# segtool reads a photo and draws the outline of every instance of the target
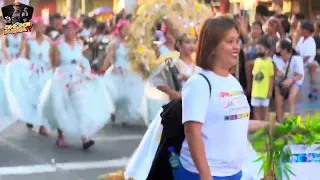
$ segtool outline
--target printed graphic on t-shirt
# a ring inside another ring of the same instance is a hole
[[[262,71],[259,71],[258,73],[254,75],[254,80],[258,82],[262,82],[264,78],[264,75]]]
[[[220,92],[219,96],[220,98],[229,97],[242,95],[245,93],[242,91],[238,91],[234,92]]]
[[[225,121],[230,120],[235,120],[240,119],[249,118],[250,114],[251,113],[243,113],[234,115],[225,116],[225,120],[224,118]]]
[[[247,118],[249,118],[250,112],[250,110],[246,96],[245,96],[243,91],[238,91],[236,92],[220,92],[219,95],[220,98],[223,106],[223,109],[227,110],[228,114],[229,115],[225,115],[224,120],[237,120]]]

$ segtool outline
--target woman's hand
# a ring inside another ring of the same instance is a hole
[[[277,71],[276,74],[277,77],[284,77],[284,75],[281,71]]]
[[[272,91],[269,90],[268,94],[268,98],[271,99],[273,95],[273,91],[271,90]]]
[[[183,81],[187,81],[189,78],[190,77],[184,74],[182,74],[180,75]]]
[[[293,82],[294,82],[292,78],[291,78],[284,80],[283,84],[285,86],[283,87],[289,88]]]
[[[181,93],[173,90],[168,94],[169,96],[170,100],[174,100],[181,99]]]

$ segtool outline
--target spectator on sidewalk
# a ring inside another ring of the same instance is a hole
[[[312,90],[309,95],[310,100],[311,99],[316,99],[318,98],[317,85],[317,72],[318,64],[315,60],[316,52],[316,44],[314,39],[312,36],[314,31],[314,27],[313,24],[308,21],[302,21],[299,30],[299,32],[301,36],[299,40],[295,49],[296,51],[303,59],[304,64],[308,70],[310,77],[311,82]]]
[[[276,117],[277,121],[282,122],[283,120],[283,108],[284,100],[288,100],[289,107],[289,111],[291,115],[295,115],[296,99],[300,89],[303,83],[304,75],[304,67],[302,57],[296,55],[294,51],[290,42],[286,40],[282,40],[281,42],[277,43],[277,54],[273,57],[273,61],[276,67],[276,76],[275,97],[275,101]],[[288,88],[288,96],[284,94],[283,88]]]
[[[271,59],[268,55],[271,49],[271,45],[268,41],[264,39],[260,39],[257,44],[258,58],[254,62],[252,74],[253,76],[251,105],[253,106],[254,115],[254,119],[265,120],[266,122],[269,118],[269,108],[270,98],[272,97],[274,78],[274,67]]]

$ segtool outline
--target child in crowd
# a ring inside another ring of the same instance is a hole
[[[272,96],[274,80],[274,66],[270,57],[268,57],[271,48],[271,44],[267,41],[263,39],[260,39],[257,44],[257,57],[255,61],[254,60],[254,65],[252,73],[253,77],[252,88],[252,95],[251,104],[253,108],[254,114],[254,119],[263,120],[269,120],[269,107],[270,99]]]

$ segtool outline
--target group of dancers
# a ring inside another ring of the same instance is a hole
[[[24,33],[1,36],[1,93],[0,98],[2,102],[0,118],[9,120],[11,125],[18,121],[25,122],[27,128],[39,127],[39,135],[47,136],[52,132],[57,131],[57,146],[66,148],[69,144],[65,141],[64,134],[81,138],[84,151],[93,146],[95,142],[89,138],[97,133],[111,120],[115,121],[119,120],[130,124],[134,121],[144,120],[147,125],[151,122],[163,105],[170,100],[180,98],[181,94],[170,81],[169,72],[165,63],[159,63],[159,68],[153,71],[148,79],[144,79],[140,73],[132,71],[128,54],[133,50],[128,47],[128,36],[130,32],[130,22],[126,20],[120,20],[113,34],[113,38],[108,46],[104,64],[98,74],[92,73],[89,62],[83,55],[83,45],[77,40],[77,33],[80,26],[76,19],[68,19],[63,21],[63,33],[57,41],[53,41],[45,35],[46,23],[42,18],[33,18],[34,30],[31,34]],[[166,40],[160,48],[160,55],[174,58],[172,63],[176,64],[180,72],[182,81],[186,81],[189,77],[200,69],[195,66],[193,58],[195,50],[196,34],[175,33],[177,29],[163,24],[161,34]],[[5,22],[1,22],[3,30]]]
[[[58,135],[56,143],[59,147],[67,147],[67,143],[64,138],[64,133],[71,136],[80,137],[85,151],[94,145],[94,141],[89,138],[99,131],[108,121],[114,110],[110,95],[106,91],[103,78],[91,73],[89,61],[82,55],[83,47],[77,40],[77,32],[80,24],[74,19],[65,20],[63,24],[63,34],[57,42],[54,42],[44,35],[46,26],[45,21],[40,18],[34,18],[32,23],[34,24],[34,32],[29,34],[22,33],[9,35],[1,37],[1,97],[2,103],[0,115],[2,119],[9,119],[12,125],[17,121],[21,121],[26,123],[27,128],[33,128],[33,126],[40,126],[39,134],[48,137],[50,130],[58,130]],[[4,22],[1,22],[2,26],[1,31],[4,27]]]

